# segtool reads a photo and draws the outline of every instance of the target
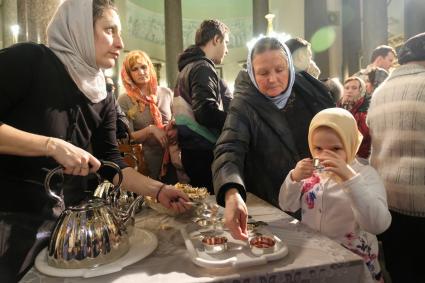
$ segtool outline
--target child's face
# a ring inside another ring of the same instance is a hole
[[[347,155],[342,142],[336,132],[332,129],[328,127],[320,127],[315,129],[312,136],[312,145],[313,153],[312,151],[313,158],[319,158],[320,161],[325,160],[330,157],[327,151],[331,151],[337,154],[342,160],[347,161]]]

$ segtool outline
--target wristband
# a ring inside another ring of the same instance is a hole
[[[155,197],[157,204],[159,201],[159,195],[162,190],[166,185],[167,184],[162,184],[162,185],[157,192],[156,197],[156,199]]]

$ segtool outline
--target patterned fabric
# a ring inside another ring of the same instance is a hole
[[[378,244],[375,236],[369,233],[353,228],[342,236],[334,239],[338,241],[343,246],[353,252],[362,257],[373,279],[380,282],[382,275],[378,259]],[[323,211],[322,205],[315,207],[315,202],[322,202],[325,197],[325,188],[326,178],[322,178],[325,180],[322,183],[319,174],[313,174],[313,176],[303,181],[302,188],[302,217],[303,221],[309,221],[308,218],[312,218],[311,213],[316,213],[318,209],[321,215]],[[321,227],[321,224],[317,228]]]
[[[320,182],[320,178],[317,174],[313,174],[313,176],[305,181],[302,187],[302,194],[304,194],[305,200],[306,203],[309,209],[315,208],[314,207],[314,202],[317,197],[317,195],[318,189],[313,190],[314,186]]]
[[[365,263],[368,269],[371,274],[372,278],[378,282],[383,282],[383,278],[382,273],[380,267],[378,263],[378,244],[376,240],[376,237],[366,232],[363,231],[357,234],[353,232],[350,232],[345,235],[344,240],[341,244],[343,246],[361,257]]]
[[[144,112],[145,106],[148,105],[154,122],[156,126],[162,129],[164,126],[162,122],[161,114],[157,105],[158,100],[156,92],[157,88],[157,78],[152,76],[148,86],[149,94],[144,95],[141,90],[134,82],[131,77],[130,70],[131,70],[130,61],[131,56],[127,56],[124,61],[121,73],[122,80],[128,96],[129,96],[134,104],[138,105],[140,112]]]

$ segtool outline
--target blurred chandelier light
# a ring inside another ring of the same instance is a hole
[[[11,31],[13,40],[13,43],[17,43],[18,41],[18,37],[20,29],[19,25],[15,24],[10,26]]]
[[[258,40],[267,36],[269,37],[273,37],[278,38],[281,42],[285,42],[292,37],[291,36],[290,34],[284,32],[280,33],[275,32],[273,28],[273,19],[275,18],[275,14],[266,14],[265,17],[268,23],[266,36],[262,34],[261,34],[257,37],[253,38],[247,42],[247,46],[250,51],[251,49]]]

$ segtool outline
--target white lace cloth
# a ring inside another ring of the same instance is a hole
[[[280,260],[261,265],[243,269],[225,268],[221,269],[203,268],[192,263],[188,255],[179,229],[185,226],[188,220],[183,217],[177,218],[159,214],[151,209],[145,209],[136,217],[136,226],[152,231],[157,235],[159,244],[156,250],[149,256],[119,272],[92,278],[61,278],[45,276],[33,268],[25,275],[21,282],[26,283],[53,283],[88,282],[92,283],[115,282],[125,283],[140,282],[158,283],[169,282],[177,283],[186,282],[229,282],[233,283],[294,282],[308,283],[313,282],[346,282],[362,282],[363,261],[356,255],[326,237],[319,234],[293,219],[285,213],[261,200],[253,195],[249,194],[247,203],[250,215],[256,220],[268,222],[268,229],[282,239],[289,246],[289,255]]]

